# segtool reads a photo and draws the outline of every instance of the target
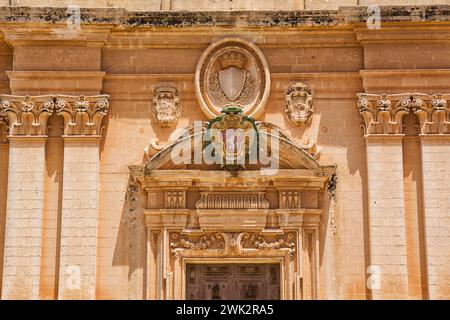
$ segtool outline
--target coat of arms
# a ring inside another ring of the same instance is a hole
[[[169,127],[175,124],[180,116],[181,112],[180,102],[177,89],[173,87],[155,87],[154,94],[152,104],[152,112],[154,117],[154,121],[162,127]]]
[[[214,149],[223,157],[223,167],[229,170],[237,170],[244,167],[245,163],[249,160],[248,157],[252,155],[257,157],[258,145],[258,132],[255,123],[255,119],[242,115],[242,109],[233,107],[229,107],[222,110],[222,116],[210,120],[208,129],[205,135],[205,140],[214,145]]]
[[[309,120],[314,110],[313,105],[313,100],[312,96],[311,91],[307,85],[302,83],[296,83],[291,85],[287,91],[285,99],[285,111],[286,115],[290,121],[296,125],[305,125]]]
[[[262,113],[269,96],[270,88],[270,74],[268,65],[261,50],[252,43],[243,39],[237,38],[223,38],[211,44],[205,51],[200,58],[195,71],[195,85],[196,95],[201,109],[208,118],[213,118],[222,115],[221,111],[225,108],[234,107],[242,109],[243,114],[255,118],[259,117]]]
[[[243,53],[231,51],[225,53],[221,56],[219,58],[221,69],[212,75],[210,82],[210,86],[212,94],[212,98],[221,104],[231,104],[237,106],[243,106],[252,94],[253,94],[254,88],[253,84],[254,80],[250,73],[245,68],[246,58]]]

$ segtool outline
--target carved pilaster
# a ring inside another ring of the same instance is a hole
[[[63,116],[64,120],[64,135],[69,136],[79,135],[86,136],[97,136],[101,134],[101,125],[103,117],[107,114],[109,108],[108,95],[84,96],[79,96],[57,95],[56,98],[56,107],[55,107],[57,114]]]
[[[373,134],[401,134],[403,129],[402,126],[402,116],[411,112],[417,115],[419,121],[421,134],[450,134],[450,106],[448,102],[450,94],[439,94],[431,95],[420,93],[406,93],[402,94],[358,94],[359,99],[358,104],[359,111],[363,118],[366,135]]]
[[[47,118],[53,113],[54,107],[54,95],[29,96],[1,95],[0,116],[5,118],[9,124],[9,136],[46,136]]]
[[[9,141],[7,141],[8,129],[8,123],[7,118],[3,117],[5,116],[0,116],[0,146],[1,144],[5,144]]]

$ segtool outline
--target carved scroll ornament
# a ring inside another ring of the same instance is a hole
[[[450,108],[448,101],[450,94],[439,94],[431,95],[419,93],[406,93],[404,94],[359,94],[358,109],[364,121],[365,134],[399,134],[403,133],[403,116],[411,112],[417,115],[419,121],[421,134],[450,134]]]
[[[7,119],[9,124],[9,136],[41,136],[46,135],[47,118],[53,113],[54,103],[54,95],[30,96],[1,95],[0,116]]]
[[[64,133],[66,136],[77,135],[100,135],[102,119],[107,113],[109,108],[108,95],[83,96],[56,95],[56,106],[55,106],[57,114],[63,116],[64,120]]]
[[[247,254],[255,250],[259,251],[266,250],[282,250],[286,251],[289,257],[293,258],[296,251],[295,236],[295,232],[286,232],[280,235],[265,235],[255,232],[244,232],[240,233],[232,232],[227,232],[205,233],[201,235],[196,235],[182,234],[177,231],[171,234],[170,250],[174,257],[178,257],[180,251],[185,250],[202,251],[215,249],[228,256],[239,256]]]

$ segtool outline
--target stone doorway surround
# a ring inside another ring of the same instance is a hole
[[[198,263],[280,263],[280,299],[314,299],[318,297],[319,229],[324,197],[328,197],[327,191],[328,183],[336,170],[335,166],[322,166],[308,152],[286,139],[280,145],[280,168],[273,175],[262,175],[259,170],[225,171],[206,165],[202,168],[174,167],[170,159],[170,150],[162,150],[142,166],[130,166],[131,176],[138,190],[140,209],[147,232],[146,299],[185,299],[186,283],[185,264]],[[168,148],[175,148],[176,143]]]
[[[251,262],[249,263],[226,263],[229,261],[224,259],[221,263],[208,264],[200,263],[186,264],[185,273],[185,298],[188,300],[280,300],[280,263],[267,264]]]

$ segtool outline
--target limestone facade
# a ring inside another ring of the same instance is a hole
[[[194,1],[70,1],[82,7],[80,16],[66,10],[67,1],[51,1],[52,8],[27,7],[32,0],[0,7],[0,291],[2,299],[188,299],[222,295],[235,298],[268,297],[286,299],[450,299],[450,93],[450,7],[443,1],[403,1],[416,6],[380,7],[379,29],[368,24],[370,1],[345,1],[348,6],[338,9],[337,1],[323,8],[320,1],[215,1],[214,11],[194,11]],[[211,1],[195,1],[197,10],[211,7]],[[232,144],[227,140],[229,129],[244,135],[232,136]],[[215,281],[214,271],[227,276]]]

